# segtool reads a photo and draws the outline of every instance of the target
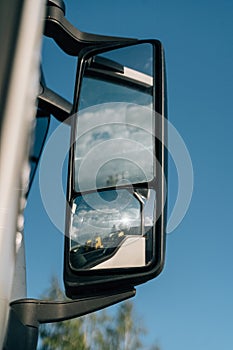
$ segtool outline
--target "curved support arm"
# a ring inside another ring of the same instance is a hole
[[[32,299],[25,299],[17,300],[11,303],[10,306],[11,307],[7,333],[3,350],[15,350],[16,348],[19,350],[36,350],[38,338],[38,330],[39,324],[53,322],[57,322],[74,318],[102,309],[134,296],[137,291],[133,288],[128,290],[122,291],[108,295],[90,298],[85,298],[69,302],[55,302]]]
[[[72,104],[68,101],[52,90],[46,87],[41,85],[41,90],[42,90],[38,96],[38,107],[50,114],[52,114],[58,121],[63,122],[69,117],[72,109]]]
[[[34,327],[38,327],[42,323],[46,323],[62,321],[74,318],[85,315],[92,312],[100,310],[104,308],[115,304],[119,302],[135,296],[137,290],[133,289],[129,289],[131,290],[124,291],[114,294],[90,298],[85,298],[67,302],[64,301],[60,302],[54,302],[41,300],[31,299],[24,299],[15,301],[10,304],[11,308],[17,315],[19,319],[24,325]]]
[[[60,48],[66,53],[73,56],[77,56],[82,49],[87,46],[106,43],[111,42],[116,42],[120,43],[127,42],[137,42],[138,39],[107,36],[98,35],[86,33],[80,31],[75,27],[65,18],[64,14],[64,10],[60,7],[56,6],[53,2],[48,2],[46,18],[45,19],[45,35],[49,37],[53,38]]]

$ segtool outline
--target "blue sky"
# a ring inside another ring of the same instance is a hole
[[[233,208],[232,204],[233,192],[232,140],[233,116],[232,110],[233,92],[233,20],[233,2],[229,0],[217,1],[206,0],[202,1],[142,0],[127,1],[93,0],[66,1],[67,18],[81,30],[101,34],[142,38],[156,38],[161,40],[165,48],[167,71],[169,119],[182,136],[190,153],[194,170],[194,190],[189,210],[179,227],[167,237],[167,248],[165,269],[159,277],[137,288],[137,295],[134,299],[137,311],[143,318],[148,331],[146,342],[158,341],[162,350],[231,349],[233,345],[233,231],[232,226]],[[36,176],[34,186],[29,196],[25,227],[28,268],[28,293],[30,297],[37,297],[48,287],[50,275],[57,273],[62,279],[63,238],[50,221],[42,205],[38,188],[38,176]],[[75,60],[62,53],[51,40],[47,39],[44,45],[42,58],[47,85],[71,101],[75,66]],[[177,194],[177,177],[174,165],[170,158],[169,167],[170,210]],[[57,122],[52,122],[52,127],[56,126]]]

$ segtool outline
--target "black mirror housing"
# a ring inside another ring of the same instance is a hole
[[[167,138],[166,115],[166,100],[164,52],[161,43],[156,40],[140,40],[135,43],[114,43],[96,47],[87,48],[80,53],[78,65],[72,121],[71,144],[68,181],[64,270],[64,281],[67,296],[72,299],[105,294],[109,291],[119,291],[128,289],[154,278],[162,271],[165,258],[166,194],[167,164],[166,147]]]

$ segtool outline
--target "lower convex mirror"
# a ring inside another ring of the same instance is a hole
[[[153,236],[152,231],[154,219],[155,192],[152,190],[147,190],[147,195],[145,198],[138,189],[132,193],[125,189],[109,190],[101,192],[96,192],[76,197],[73,202],[72,208],[70,234],[70,264],[73,269],[93,269],[128,268],[145,266],[149,264],[153,256]]]
[[[67,295],[72,298],[104,293],[113,288],[125,289],[146,281],[158,275],[162,269],[164,261],[164,244],[166,188],[166,154],[165,149],[166,125],[164,115],[165,105],[164,66],[163,51],[159,41],[139,41],[135,44],[115,44],[111,46],[86,49],[79,59],[75,97],[75,112],[72,118],[71,147],[68,179],[64,279]]]

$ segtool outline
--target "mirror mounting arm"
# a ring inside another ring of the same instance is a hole
[[[10,304],[10,318],[8,324],[8,329],[5,343],[4,350],[15,350],[16,348],[19,350],[36,350],[38,337],[38,330],[39,324],[63,321],[66,320],[82,316],[102,309],[135,296],[136,290],[131,287],[130,289],[119,291],[114,293],[87,298],[83,298],[76,300],[67,302],[65,301],[59,302],[31,299],[22,299],[14,301]]]
[[[48,113],[53,115],[58,121],[63,122],[71,115],[72,108],[72,104],[68,101],[52,90],[41,84],[41,90],[42,90],[38,96],[38,107],[43,110],[44,110]]]
[[[110,43],[115,42],[121,43],[126,42],[137,42],[138,39],[107,36],[98,35],[87,33],[81,32],[68,21],[65,17],[65,9],[64,2],[60,0],[49,0],[47,3],[47,11],[45,19],[45,30],[44,34],[49,37],[53,38],[58,45],[63,51],[69,55],[74,56],[78,56],[79,52],[85,47],[93,45]]]

